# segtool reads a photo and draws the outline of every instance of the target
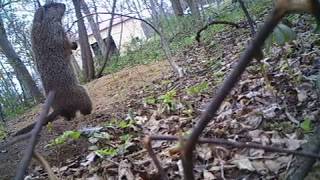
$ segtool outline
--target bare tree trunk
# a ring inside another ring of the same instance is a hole
[[[75,58],[74,55],[71,55],[71,66],[76,75],[78,80],[82,78],[82,72],[78,63],[77,63]]]
[[[179,0],[170,0],[174,13],[176,16],[183,16],[183,10],[181,4]]]
[[[172,58],[172,53],[171,53],[168,41],[163,31],[163,28],[162,28],[159,15],[155,9],[156,3],[155,4],[154,0],[150,0],[150,2],[151,6],[149,7],[154,7],[153,14],[153,16],[155,23],[157,26],[159,30],[158,34],[159,33],[161,45],[165,53],[166,58],[167,58],[169,63],[173,69],[178,75],[179,77],[183,77],[184,75],[182,70],[183,69],[179,67]]]
[[[75,8],[76,16],[78,20],[77,22],[78,26],[79,35],[79,39],[81,54],[82,61],[84,72],[84,77],[85,81],[89,81],[95,78],[95,72],[92,54],[90,47],[89,40],[88,42],[88,37],[86,29],[83,18],[82,17],[80,4],[80,0],[72,0]]]
[[[118,58],[120,55],[121,46],[122,42],[123,30],[123,23],[121,23],[120,31],[120,34],[118,46],[119,55]],[[123,21],[123,17],[121,15],[120,19],[121,17],[121,22]],[[122,8],[121,9],[122,11]]]
[[[23,102],[22,98],[17,89],[12,79],[12,78],[9,73],[5,68],[2,63],[1,61],[0,64],[2,70],[6,75],[7,78],[4,78],[4,75],[1,75],[4,83],[7,87],[9,87],[11,86],[13,88],[14,92],[18,98],[19,102],[21,103]],[[8,84],[6,79],[8,79],[10,83],[10,86]]]
[[[111,18],[109,24],[108,34],[107,41],[107,53],[102,66],[101,69],[97,75],[98,78],[102,76],[103,72],[104,69],[107,63],[111,50],[111,38],[112,40],[111,35],[112,29],[114,17],[115,10],[116,6],[116,2],[118,1],[114,0],[113,1],[113,2],[111,14]]]
[[[97,6],[95,0],[92,0],[93,5],[94,9],[95,14],[97,11]],[[97,13],[95,16],[95,21],[97,24],[99,30],[99,23],[98,25],[99,20],[99,16]]]
[[[102,59],[105,59],[107,52],[107,50],[105,42],[103,40],[102,36],[101,36],[99,28],[97,24],[99,22],[95,22],[93,17],[94,16],[88,15],[92,13],[90,11],[88,7],[88,6],[84,0],[80,0],[82,9],[85,15],[87,15],[87,19],[89,23],[94,36],[101,51],[102,55]]]
[[[43,100],[43,96],[40,91],[36,85],[35,81],[32,78],[30,74],[25,66],[17,54],[14,50],[13,47],[9,41],[7,37],[6,30],[5,32],[3,21],[1,17],[0,18],[0,46],[9,63],[13,68],[15,73],[17,76],[17,78],[21,83],[27,91],[36,102],[40,102]]]
[[[251,30],[251,35],[253,36],[255,33],[255,23],[253,19],[251,17],[243,1],[242,0],[238,0],[239,3],[243,11],[244,12],[250,26]]]
[[[201,21],[200,10],[199,12],[198,4],[194,1],[196,0],[186,0],[187,3],[190,9],[192,14],[197,20]]]

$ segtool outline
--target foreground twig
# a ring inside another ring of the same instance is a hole
[[[153,150],[151,143],[151,142],[153,139],[152,140],[152,136],[148,137],[145,137],[144,140],[144,145],[147,150],[148,153],[150,157],[154,163],[156,167],[157,168],[162,180],[168,180],[168,178],[164,170],[161,165],[161,164]]]
[[[41,113],[38,118],[35,126],[31,132],[31,137],[23,157],[19,165],[18,170],[16,175],[15,180],[23,180],[24,176],[29,165],[30,161],[32,157],[33,151],[38,139],[38,136],[41,131],[42,127],[50,108],[54,98],[55,94],[55,92],[54,91],[50,91],[47,97],[44,105],[42,109]]]
[[[54,173],[53,172],[49,164],[41,154],[35,151],[33,153],[33,157],[38,161],[40,162],[46,171],[47,171],[49,180],[58,180],[58,179]]]
[[[226,97],[239,80],[248,65],[255,56],[257,52],[260,52],[265,41],[267,37],[271,34],[273,30],[283,17],[286,13],[299,11],[300,12],[306,12],[314,14],[318,19],[320,16],[320,2],[317,0],[304,0],[298,1],[282,0],[278,0],[275,8],[254,39],[241,57],[238,63],[227,78],[223,83],[221,87],[217,92],[214,99],[209,105],[206,110],[202,113],[199,121],[193,131],[190,137],[186,143],[183,150],[181,155],[184,171],[185,179],[190,180],[194,180],[193,169],[193,162],[192,160],[193,152],[196,143],[204,129],[210,121],[215,115],[221,104]]]
[[[290,180],[297,180],[304,179],[308,173],[312,168],[313,164],[315,163],[317,159],[308,157],[297,157],[295,161],[296,162],[293,162],[292,166],[289,171],[287,179]],[[307,143],[303,145],[302,146],[303,151],[318,154],[320,153],[320,127],[318,127],[315,132],[313,136],[309,139]]]
[[[217,24],[225,24],[233,26],[237,28],[239,28],[239,25],[235,23],[226,21],[214,21],[216,20],[212,21],[208,23],[203,27],[199,30],[198,31],[196,34],[196,37],[195,38],[198,43],[200,42],[201,34],[202,31],[206,30],[209,26]]]
[[[6,147],[10,146],[19,142],[27,139],[31,137],[32,133],[33,132],[30,132],[34,127],[37,122],[35,122],[19,130],[14,134],[12,138],[7,140],[7,142],[5,142],[0,145],[0,149],[4,149]],[[50,115],[46,117],[43,123],[43,126],[55,120],[57,120],[56,119],[60,113],[59,111],[55,111],[51,113],[50,114]]]
[[[47,123],[52,122],[56,120],[56,119],[60,114],[60,112],[58,111],[54,111],[51,113],[46,117],[44,123],[43,121],[43,126],[49,124]],[[28,133],[33,129],[37,122],[35,122],[17,131],[13,136],[16,136]]]
[[[193,131],[189,139],[186,143],[185,148],[182,154],[182,160],[184,168],[184,172],[187,179],[194,180],[193,171],[192,156],[192,152],[199,137],[204,129],[210,121],[214,116],[223,101],[232,89],[236,84],[249,63],[254,57],[256,52],[260,51],[262,47],[265,40],[276,26],[282,17],[278,12],[274,11],[272,16],[266,21],[263,27],[251,44],[244,53],[236,66],[224,82],[221,87],[216,94],[213,100],[205,111],[201,116],[199,121]]]
[[[223,146],[228,146],[236,148],[242,148],[240,149],[247,148],[258,149],[262,149],[269,152],[274,152],[285,153],[306,157],[311,158],[320,159],[320,155],[316,153],[309,152],[303,151],[290,150],[282,148],[270,146],[261,145],[256,143],[246,142],[239,142],[218,138],[199,138],[198,143],[201,144],[213,144]],[[175,136],[149,136],[148,139],[152,141],[152,140],[165,141],[179,141],[180,139],[179,137]],[[189,140],[186,138],[184,138],[184,140]]]
[[[31,132],[30,132],[28,133],[27,133],[14,137],[11,139],[10,139],[6,142],[2,143],[2,146],[1,144],[0,149],[3,149],[7,147],[17,143],[21,141],[25,140],[31,137]]]

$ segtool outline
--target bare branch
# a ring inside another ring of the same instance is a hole
[[[8,2],[4,3],[1,1],[0,2],[0,9],[3,9],[4,7],[13,3],[20,2],[20,0],[14,0],[16,1],[9,0]]]
[[[0,149],[4,149],[6,147],[10,146],[19,142],[27,139],[31,137],[31,132],[25,134],[23,134],[15,137],[11,139],[4,143],[2,143],[4,144],[0,146]]]
[[[304,179],[312,168],[314,164],[317,160],[316,158],[304,157],[297,157],[291,166],[290,170],[286,179],[291,180],[297,180]],[[312,153],[319,154],[320,150],[320,127],[317,127],[315,132],[311,138],[310,138],[306,144],[302,145],[302,150],[305,151]]]
[[[245,148],[258,149],[262,149],[269,152],[275,152],[291,154],[310,158],[320,159],[320,155],[316,153],[300,151],[290,150],[282,148],[257,144],[258,143],[244,142],[240,142],[232,141],[220,138],[199,138],[198,142],[196,143],[203,144],[213,144],[223,146],[228,146],[241,149]],[[156,135],[147,137],[148,138],[152,141],[152,140],[163,141],[179,141],[182,139],[177,136],[154,136]],[[189,139],[185,138],[182,140],[187,140]]]
[[[126,15],[118,13],[113,13],[115,15],[119,16],[126,17],[134,19],[141,21],[145,23],[149,26],[159,35],[160,35],[159,31],[149,22],[146,20],[132,16],[128,15]],[[99,14],[107,14],[111,15],[112,13],[108,12],[95,12],[97,13],[93,13],[82,16],[81,19],[85,18],[85,17],[94,15]],[[75,23],[78,23],[76,22],[80,20],[78,19],[75,21],[74,21],[66,32],[69,32]]]
[[[147,150],[148,153],[150,157],[154,163],[157,169],[158,169],[158,173],[160,174],[162,180],[168,180],[168,178],[164,170],[161,165],[161,164],[153,150],[151,143],[152,139],[153,136],[148,136],[150,137],[145,137],[143,143],[144,141],[144,145]]]
[[[273,30],[281,19],[283,15],[279,15],[277,11],[275,10],[269,19],[265,23],[251,44],[246,50],[237,64],[230,74],[223,83],[221,87],[217,92],[214,98],[207,108],[201,115],[200,119],[193,131],[189,139],[186,143],[184,150],[182,154],[182,160],[184,168],[184,172],[187,179],[192,180],[194,179],[193,175],[192,152],[199,137],[204,129],[210,121],[215,115],[221,104],[238,81],[245,70],[247,66],[254,57],[256,52],[260,51],[266,38],[271,34]]]
[[[245,6],[244,2],[242,0],[238,0],[239,3],[243,11],[244,12],[250,26],[251,32],[252,37],[255,33],[255,23],[251,17],[246,7]]]
[[[254,39],[241,57],[238,63],[223,83],[221,87],[216,94],[216,96],[209,105],[206,110],[202,113],[199,121],[193,131],[190,137],[186,143],[181,156],[183,164],[185,179],[190,180],[194,180],[193,170],[192,153],[199,138],[204,129],[210,121],[215,115],[221,104],[239,80],[241,76],[250,62],[255,57],[257,52],[261,52],[263,44],[267,37],[271,34],[273,30],[283,17],[286,13],[293,12],[306,12],[311,13],[319,19],[320,17],[320,2],[316,0],[293,1],[283,0],[279,0],[271,14],[262,27]]]
[[[60,112],[58,111],[54,111],[51,113],[46,117],[44,123],[43,121],[43,126],[47,125],[50,121],[51,122],[55,121],[60,114]],[[36,122],[34,123],[33,123],[17,131],[13,136],[16,136],[24,134],[29,132],[33,129],[37,122]]]
[[[201,32],[207,29],[209,26],[217,24],[225,24],[233,26],[237,28],[239,28],[239,25],[235,23],[226,21],[214,21],[216,20],[212,21],[208,23],[203,27],[199,30],[198,31],[196,34],[196,37],[195,38],[198,43],[200,42]]]
[[[29,141],[28,147],[27,147],[23,157],[19,165],[18,171],[16,175],[15,180],[23,180],[24,178],[24,176],[31,160],[35,145],[37,144],[38,136],[41,131],[42,127],[50,108],[54,98],[55,94],[55,92],[54,91],[50,91],[47,97],[41,112],[37,120],[37,122],[35,126],[31,132],[31,137]]]
[[[58,179],[54,173],[53,172],[49,164],[45,158],[39,153],[35,151],[33,153],[33,157],[42,164],[42,165],[46,171],[47,171],[49,180],[58,180]]]

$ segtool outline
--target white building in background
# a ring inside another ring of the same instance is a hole
[[[132,39],[137,39],[146,40],[149,35],[150,37],[150,30],[147,26],[142,24],[144,22],[131,18],[125,17],[115,16],[113,22],[111,34],[114,41],[112,44],[115,49],[118,53],[120,49],[120,54],[124,53],[127,49],[128,45],[132,42]],[[99,55],[100,51],[96,40],[89,25],[87,24],[86,23],[87,29],[88,37],[91,48],[93,55],[94,56]],[[106,40],[108,35],[109,24],[109,20],[107,20],[99,23],[100,33],[103,39]],[[73,52],[75,58],[80,67],[82,68],[82,65],[80,49],[79,47],[77,50]]]

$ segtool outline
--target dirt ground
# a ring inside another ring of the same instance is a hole
[[[148,65],[142,65],[131,68],[128,68],[116,73],[104,76],[85,85],[93,102],[93,113],[87,116],[78,115],[76,119],[68,122],[61,119],[61,118],[54,122],[52,126],[52,130],[48,133],[47,128],[43,130],[39,144],[37,149],[46,156],[52,153],[47,151],[43,148],[46,143],[55,137],[55,135],[60,134],[67,130],[74,130],[89,125],[93,126],[94,124],[98,124],[109,119],[112,113],[116,117],[118,108],[125,108],[120,104],[127,99],[129,93],[138,91],[142,88],[151,84],[158,79],[160,79],[167,75],[170,68],[166,60]],[[22,142],[11,147],[0,153],[0,180],[12,179],[16,171],[17,166],[22,154],[21,152],[26,144],[26,142]],[[9,121],[7,125],[9,132],[13,133],[29,124],[33,123],[36,116],[40,112],[41,104],[17,119]],[[77,152],[79,155],[79,151],[86,151],[88,148],[82,148],[78,146],[86,146],[86,143],[81,143],[81,141],[66,149],[61,149],[59,153],[62,154],[64,158],[71,157]],[[54,164],[62,161],[58,158],[52,156],[47,159]]]

